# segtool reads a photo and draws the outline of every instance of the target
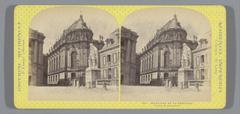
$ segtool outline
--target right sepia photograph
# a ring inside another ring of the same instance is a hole
[[[206,17],[200,13],[191,9],[171,7],[161,8],[150,8],[136,11],[127,16],[121,28],[121,101],[138,101],[161,102],[192,102],[196,101],[205,102],[211,101],[211,27]]]

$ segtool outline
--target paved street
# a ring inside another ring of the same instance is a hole
[[[32,100],[71,100],[90,101],[111,101],[118,100],[118,91],[117,87],[109,87],[108,85],[108,89],[107,91],[103,88],[95,88],[89,89],[85,87],[63,87],[55,86],[38,87],[30,86],[29,89],[29,99]]]
[[[121,90],[122,92],[121,96],[121,100],[134,101],[147,101],[160,102],[165,101],[163,102],[170,101],[209,101],[210,99],[210,88],[201,86],[200,89],[200,91],[197,91],[197,89],[193,87],[186,89],[181,90],[180,88],[168,88],[157,86],[122,86]]]
[[[180,90],[182,89],[174,87],[172,88],[168,88],[157,86],[126,86],[122,85],[121,88],[121,100],[126,101],[150,101],[157,102],[178,101],[209,101],[210,99],[210,88],[201,86],[199,91],[197,91],[197,89],[193,87],[186,89]],[[69,100],[90,101],[117,101],[118,99],[118,88],[114,87],[108,87],[108,88],[107,92],[104,88],[101,87],[89,89],[85,87],[68,87],[50,86],[40,87],[30,86],[29,89],[29,99],[32,100]]]

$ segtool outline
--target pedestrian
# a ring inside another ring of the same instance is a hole
[[[199,82],[196,82],[196,88],[198,92],[200,91],[199,86],[200,86]]]
[[[172,88],[172,80],[170,80],[169,83],[169,88]]]
[[[107,89],[107,83],[105,81],[103,84],[103,87],[106,91]]]

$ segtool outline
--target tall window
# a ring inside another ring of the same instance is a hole
[[[204,63],[204,55],[201,55],[201,63]]]
[[[118,70],[119,70],[117,66],[115,69],[116,79],[120,78],[119,77],[119,73]]]
[[[201,77],[199,78],[202,80],[206,79],[205,78],[205,70],[203,69],[201,69],[200,74]]]
[[[117,53],[114,53],[113,56],[113,60],[115,64],[117,60]]]
[[[103,56],[103,65],[107,64],[106,63],[106,58],[107,57]]]
[[[168,79],[168,73],[164,73],[164,80]]]
[[[197,61],[197,65],[199,65],[199,56],[197,56],[197,60],[195,61]]]
[[[107,62],[111,62],[111,55],[107,55]]]
[[[153,67],[153,57],[154,56],[150,55],[150,69],[154,68]]]
[[[71,79],[75,79],[76,78],[76,74],[75,73],[71,73]]]
[[[168,67],[169,66],[169,62],[170,52],[166,51],[164,54],[164,67]]]
[[[59,62],[59,68],[61,68],[61,55],[60,55],[58,60],[59,60],[58,64]]]
[[[108,79],[111,79],[113,77],[111,76],[112,74],[111,68],[108,68]]]
[[[58,71],[59,65],[59,58],[57,56],[56,61],[57,61],[56,64],[56,68]]]
[[[198,69],[196,72],[196,77],[198,81],[200,78],[200,74],[198,73],[200,73]]]
[[[53,71],[57,70],[56,69],[56,58],[54,56],[54,60],[53,63],[54,61],[53,65],[54,65]]]
[[[77,67],[77,53],[75,51],[71,53],[71,67],[73,68]]]
[[[105,70],[101,70],[103,71],[103,76],[102,74],[103,77],[101,78],[105,79],[106,78],[106,74]]]

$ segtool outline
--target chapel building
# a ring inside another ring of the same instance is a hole
[[[84,20],[82,15],[81,14],[78,20],[77,20],[70,26],[65,30],[64,30],[62,35],[49,50],[48,59],[48,76],[47,83],[50,85],[66,85],[81,86],[85,86],[85,71],[88,66],[88,62],[90,47],[90,43],[93,43],[99,50],[104,45],[103,41],[99,40],[93,40],[93,34],[92,30],[88,27]]]
[[[178,20],[176,15],[174,15],[174,17],[170,20],[160,29],[158,29],[155,35],[145,46],[140,54],[140,84],[146,84],[163,86],[167,85],[174,86],[178,86],[180,81],[179,74],[179,70],[182,66],[183,50],[184,45],[185,45],[191,50],[195,49],[196,48],[198,44],[196,41],[192,41],[187,39],[187,33],[185,29],[183,29],[179,21]],[[190,67],[188,68],[191,69],[193,64],[188,62]]]

